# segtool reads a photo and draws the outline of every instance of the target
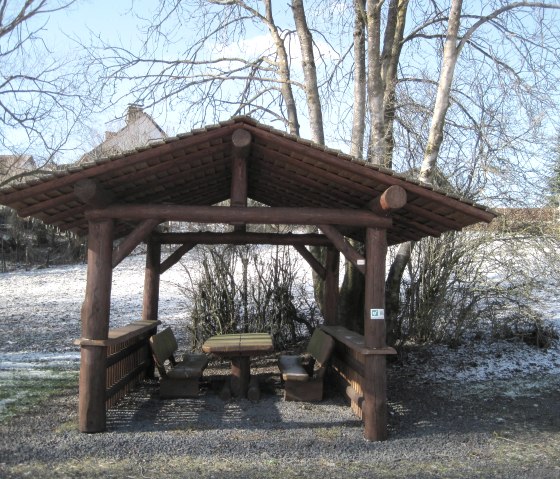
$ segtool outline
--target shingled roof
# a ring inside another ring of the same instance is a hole
[[[268,127],[246,117],[237,117],[228,121],[162,140],[141,148],[56,172],[49,176],[0,190],[0,203],[15,209],[22,216],[33,216],[58,227],[82,235],[88,232],[88,223],[84,213],[88,207],[75,195],[74,184],[85,179],[93,180],[112,195],[114,204],[192,205],[212,205],[229,199],[232,178],[231,159],[233,132],[237,129],[247,129],[253,137],[248,162],[248,197],[271,207],[295,207],[367,209],[370,202],[381,195],[389,186],[399,185],[407,192],[407,205],[392,214],[393,224],[387,235],[389,244],[395,244],[465,227],[481,221],[489,222],[497,215],[485,207],[410,180],[390,170],[377,167],[336,151]],[[115,230],[117,238],[126,235],[134,225],[118,220]],[[348,236],[360,239],[363,233],[359,228],[340,228]]]

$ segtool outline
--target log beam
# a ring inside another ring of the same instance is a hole
[[[229,224],[237,222],[255,224],[284,224],[315,225],[319,224],[332,225],[336,224],[380,228],[390,228],[393,222],[388,218],[382,218],[370,211],[357,209],[299,208],[270,207],[247,207],[192,206],[140,204],[132,205],[112,205],[104,209],[91,210],[85,213],[87,219],[92,220],[107,218],[126,220],[140,220],[157,218],[170,221],[229,223]]]
[[[112,256],[112,267],[114,268],[125,258],[131,253],[138,244],[140,244],[161,221],[156,219],[149,219],[141,222],[114,250]]]
[[[196,246],[196,244],[186,243],[180,246],[160,264],[160,275],[164,273],[174,265],[189,251]]]
[[[111,204],[115,200],[112,192],[106,190],[97,182],[89,178],[85,178],[76,182],[74,185],[74,193],[77,198],[84,203],[94,208],[103,208]]]
[[[204,232],[194,232],[192,233],[153,233],[153,238],[163,244],[182,244],[186,243],[205,244],[235,244],[239,245],[248,244],[294,245],[296,244],[312,246],[327,246],[332,245],[331,241],[324,235],[316,234],[298,234],[286,233],[288,234],[241,232],[228,232],[224,233]]]
[[[370,202],[370,209],[378,214],[387,215],[396,210],[403,208],[407,202],[407,194],[405,189],[397,185],[393,185],[388,188],[379,196]]]
[[[327,276],[327,273],[325,268],[307,248],[303,245],[297,245],[292,245],[298,252],[307,262],[319,277],[323,280],[325,280]]]
[[[247,207],[247,192],[248,188],[247,177],[247,161],[250,151],[252,139],[252,135],[247,130],[239,129],[232,134],[232,141],[233,147],[231,169],[232,167],[231,194],[230,204],[234,207]],[[234,225],[234,231],[245,231],[245,224],[238,223]]]
[[[363,273],[365,273],[365,265],[366,261],[364,257],[357,252],[348,242],[344,237],[334,226],[321,224],[318,225],[321,230],[331,241],[336,248],[344,255],[346,259],[354,265],[357,269]]]

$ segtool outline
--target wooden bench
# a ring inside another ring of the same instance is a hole
[[[326,365],[333,351],[335,342],[332,337],[317,328],[314,332],[308,344],[305,355],[301,356],[286,355],[280,356],[278,364],[285,387],[285,392],[284,396],[285,400],[302,401],[321,401],[323,396],[323,383],[326,370]]]
[[[177,342],[171,328],[167,328],[158,333],[150,337],[150,344],[154,361],[160,376],[160,397],[165,398],[180,398],[197,396],[199,392],[199,383],[204,370],[208,363],[208,358],[205,354],[187,353],[182,357],[181,361],[177,361],[174,355],[178,348]],[[165,367],[168,360],[169,366]]]

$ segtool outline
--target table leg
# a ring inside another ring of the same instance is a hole
[[[246,397],[250,378],[250,358],[246,356],[241,357],[231,358],[231,386],[232,394],[237,397]]]

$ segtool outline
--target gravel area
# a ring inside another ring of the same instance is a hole
[[[75,387],[66,389],[27,413],[0,424],[0,477],[105,477],[266,478],[270,477],[333,478],[417,477],[560,478],[560,419],[558,413],[560,383],[558,374],[464,386],[458,382],[416,381],[410,369],[397,364],[389,366],[389,412],[390,436],[388,441],[376,443],[364,441],[361,421],[354,416],[342,397],[330,390],[322,404],[308,404],[283,401],[278,375],[270,372],[274,357],[254,366],[260,377],[264,395],[258,403],[241,400],[222,401],[217,395],[220,376],[227,373],[227,365],[214,365],[209,371],[200,398],[160,401],[156,381],[148,381],[108,413],[108,431],[100,434],[80,434],[77,430],[77,396]]]
[[[56,370],[70,371],[75,376],[23,411],[0,421],[0,478],[36,477],[199,478],[471,478],[560,478],[560,347],[543,352],[509,343],[493,343],[450,350],[442,347],[414,350],[388,365],[389,405],[389,441],[373,443],[363,440],[363,426],[340,395],[329,389],[321,404],[284,402],[274,356],[254,362],[252,371],[260,376],[263,397],[257,403],[241,400],[222,401],[218,395],[220,381],[229,371],[226,363],[211,363],[198,399],[159,400],[156,380],[148,381],[108,413],[108,431],[100,434],[80,434],[77,430],[77,351],[70,341],[80,334],[76,318],[81,298],[83,267],[71,267],[31,273],[17,273],[0,276],[0,333],[4,339],[0,347],[0,388],[10,388],[8,376],[26,370],[38,374],[30,379],[47,383]],[[129,322],[128,311],[141,284],[126,268],[121,273],[133,298],[115,289],[115,321]],[[166,324],[179,325],[181,305],[169,289],[163,288],[162,301]],[[510,369],[494,366],[486,373],[483,367],[499,360],[518,365]],[[53,293],[52,284],[60,282],[62,290]]]

